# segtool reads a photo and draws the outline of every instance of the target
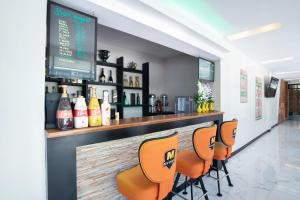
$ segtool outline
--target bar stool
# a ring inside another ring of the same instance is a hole
[[[177,184],[181,174],[186,175],[185,182],[185,189],[184,194],[187,194],[186,189],[189,183],[191,187],[191,199],[193,199],[193,183],[194,181],[197,188],[198,182],[200,182],[201,187],[203,194],[200,198],[205,197],[206,200],[208,200],[207,190],[205,188],[202,178],[209,170],[212,162],[214,152],[214,148],[216,137],[217,125],[210,126],[212,127],[199,128],[194,131],[192,139],[193,143],[194,151],[187,150],[179,151],[176,164],[176,172],[178,172],[173,188],[173,191],[175,190]],[[174,193],[184,199],[186,198],[174,192],[172,193]],[[187,179],[189,176],[189,182]]]
[[[235,141],[236,132],[238,121],[235,119],[231,120],[233,121],[228,121],[224,122],[221,124],[220,133],[220,137],[221,141],[216,143],[214,155],[214,160],[221,161],[228,183],[230,187],[233,187],[233,184],[231,182],[228,171],[225,164],[225,160],[229,158],[231,154],[232,150],[232,146],[234,145]],[[220,171],[217,166],[217,168],[213,167],[212,169],[216,170],[217,172],[217,178],[214,178],[217,180],[218,186],[218,191],[217,196],[222,196],[222,195],[220,191],[220,184],[219,171]]]
[[[120,193],[124,195],[128,200],[161,200],[166,197],[171,190],[172,190],[173,180],[175,173],[178,142],[178,135],[179,134],[175,133],[169,136],[145,140],[139,147],[139,160],[140,164],[134,167],[120,173],[116,176],[116,180],[118,189]]]

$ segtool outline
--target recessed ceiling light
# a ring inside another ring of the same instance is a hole
[[[277,75],[287,74],[294,73],[300,73],[300,71],[290,71],[286,72],[282,72],[274,73]]]
[[[267,32],[276,30],[282,27],[280,23],[272,23],[267,25],[266,25],[244,31],[234,34],[227,36],[227,39],[232,40],[238,40],[244,38],[245,38],[259,34]]]
[[[262,61],[261,64],[268,64],[280,62],[292,60],[295,58],[293,57],[284,57],[286,58],[282,58],[269,60]]]

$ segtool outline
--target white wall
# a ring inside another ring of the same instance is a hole
[[[0,103],[0,198],[4,200],[41,200],[46,199],[45,160],[44,115],[44,89],[46,26],[46,14],[47,0],[30,0],[26,1],[8,0],[1,1],[0,14],[0,18],[2,19],[0,37],[0,72],[1,76],[0,83],[1,98]]]
[[[268,71],[262,66],[258,65],[251,61],[248,57],[237,51],[234,51],[225,55],[220,61],[221,69],[220,85],[221,111],[225,112],[224,116],[224,120],[230,120],[235,117],[239,120],[237,137],[234,149],[238,148],[245,144],[277,123],[278,111],[278,101],[279,87],[275,98],[263,98],[263,116],[261,120],[255,120],[255,76],[261,77],[263,81],[265,77],[270,75]],[[248,103],[240,103],[240,68],[248,70]]]

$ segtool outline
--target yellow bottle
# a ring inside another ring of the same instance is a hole
[[[88,108],[88,123],[90,127],[99,126],[101,126],[102,122],[101,117],[101,110],[99,104],[98,99],[96,95],[96,88],[94,85],[90,90],[90,98]]]

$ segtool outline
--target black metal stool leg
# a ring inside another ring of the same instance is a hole
[[[185,188],[183,194],[186,195],[187,193],[186,188],[187,190],[187,177],[186,175],[185,182]]]
[[[172,192],[170,192],[164,200],[172,200],[173,194],[171,193],[175,191],[179,180],[181,175],[180,173],[177,173],[174,184],[173,185]]]
[[[224,169],[228,183],[230,187],[233,187],[233,184],[231,182],[231,178],[230,180],[229,174],[226,167],[225,162],[224,160],[220,162],[222,162],[222,165]]]
[[[207,172],[207,176],[211,177],[211,175],[212,165],[209,169],[208,174]]]
[[[181,175],[180,173],[177,173],[174,184],[172,190],[174,191],[176,189],[179,179]]]
[[[218,191],[217,196],[221,197],[222,195],[220,191],[220,184],[219,175],[219,171],[217,168],[217,179],[218,187]]]
[[[205,196],[205,200],[209,200],[207,193],[207,191],[204,185],[204,183],[202,177],[200,177],[199,180],[203,193]]]
[[[191,193],[191,200],[193,200],[193,182],[191,178],[190,181],[190,185],[191,189],[190,187]]]
[[[197,178],[194,184],[197,185],[199,185],[199,178]]]

